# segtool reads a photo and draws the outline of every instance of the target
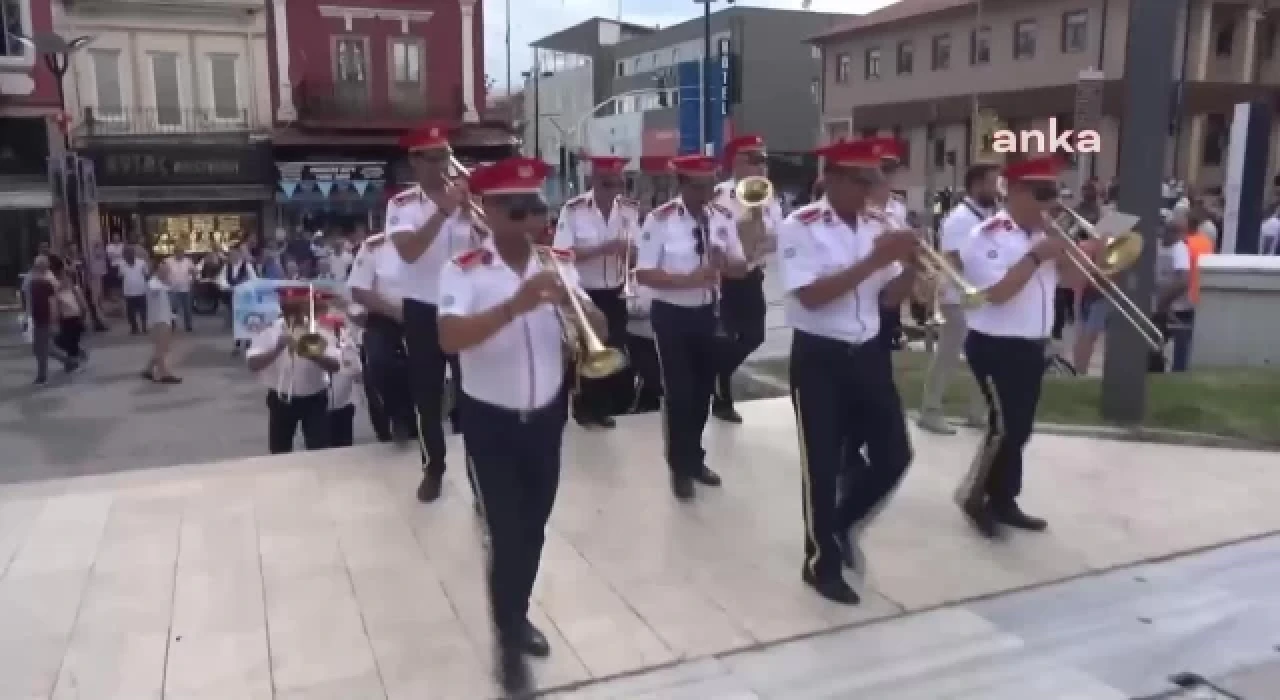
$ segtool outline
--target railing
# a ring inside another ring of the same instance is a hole
[[[221,113],[213,109],[155,108],[128,108],[113,112],[90,107],[85,109],[83,124],[80,128],[83,135],[96,137],[189,134],[240,133],[250,131],[248,110]]]
[[[443,106],[430,104],[426,94],[373,94],[364,83],[348,86],[313,84],[300,84],[295,93],[295,103],[298,109],[300,122],[328,123],[346,128],[398,128],[428,119],[458,120],[464,112],[459,98],[454,104]]]

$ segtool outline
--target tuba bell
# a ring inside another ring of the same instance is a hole
[[[768,178],[761,176],[749,176],[741,179],[735,184],[734,193],[736,198],[746,210],[744,218],[737,222],[738,233],[747,261],[755,261],[759,251],[767,236],[764,219],[764,209],[774,197],[774,186]]]

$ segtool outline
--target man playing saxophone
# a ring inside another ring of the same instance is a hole
[[[737,220],[737,230],[748,264],[748,273],[743,279],[725,279],[722,284],[721,313],[729,338],[717,379],[712,409],[716,417],[727,422],[741,423],[742,419],[735,409],[731,391],[731,377],[750,354],[763,344],[765,338],[767,305],[763,288],[765,258],[777,249],[776,230],[783,218],[782,208],[771,186],[767,186],[767,155],[763,138],[756,135],[743,135],[729,141],[724,148],[724,157],[732,177],[716,186],[714,202],[729,210]],[[748,194],[761,196],[759,200],[745,201],[737,190],[746,177],[763,186]]]

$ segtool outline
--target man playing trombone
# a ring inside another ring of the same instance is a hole
[[[763,138],[756,135],[743,135],[729,141],[724,147],[724,156],[732,177],[716,186],[715,202],[730,211],[736,218],[739,238],[748,262],[748,274],[741,279],[725,279],[722,284],[721,312],[729,336],[724,348],[724,358],[717,377],[712,412],[718,419],[732,423],[741,423],[742,419],[735,408],[731,391],[731,377],[750,354],[762,345],[765,339],[767,306],[763,287],[765,258],[776,250],[776,229],[783,219],[781,206],[771,185],[762,188],[764,197],[757,201],[744,201],[738,192],[740,183],[750,178],[757,182],[767,183],[767,155]]]
[[[918,425],[924,430],[943,435],[955,434],[955,429],[948,424],[943,413],[943,398],[956,368],[959,364],[967,327],[960,290],[955,285],[942,282],[940,310],[944,321],[925,385]],[[965,196],[942,221],[939,249],[956,268],[963,272],[959,252],[975,228],[992,216],[997,206],[999,167],[992,163],[971,165],[965,174]],[[968,422],[972,427],[981,425],[985,407],[981,394],[974,391],[970,397]]]
[[[449,173],[452,157],[447,124],[431,124],[404,135],[401,141],[417,184],[392,198],[387,204],[385,232],[402,260],[398,289],[403,295],[402,317],[405,343],[408,354],[408,380],[416,413],[424,474],[416,496],[422,503],[432,502],[439,498],[446,465],[446,449],[442,424],[446,365],[450,367],[456,383],[459,373],[458,359],[441,351],[437,335],[437,305],[441,270],[454,255],[475,245],[476,237],[466,204],[468,196],[465,186],[450,181]]]
[[[666,458],[670,471],[673,494],[682,501],[695,497],[694,482],[717,487],[722,479],[705,464],[702,436],[707,421],[726,336],[720,315],[720,279],[745,276],[747,265],[732,213],[712,201],[717,162],[709,156],[690,155],[673,158],[670,165],[677,177],[680,196],[653,211],[645,223],[637,249],[636,282],[652,290],[651,317],[664,391],[663,413]]]
[[[491,234],[479,246],[456,257],[444,267],[440,280],[439,339],[444,352],[458,354],[463,368],[459,398],[463,434],[490,539],[488,585],[497,645],[499,681],[510,695],[523,697],[532,684],[525,656],[545,657],[551,652],[547,639],[528,619],[529,602],[560,478],[562,438],[568,415],[568,374],[572,358],[566,348],[566,333],[584,334],[583,323],[601,335],[607,330],[605,320],[578,284],[571,253],[532,245],[548,209],[539,191],[549,168],[539,159],[510,158],[472,172],[469,186],[483,198],[483,214]],[[569,294],[577,295],[581,316],[562,310]]]
[[[624,169],[629,160],[625,157],[599,156],[590,158],[590,190],[566,202],[561,211],[553,244],[556,248],[573,251],[579,279],[594,303],[608,319],[609,344],[624,349],[628,318],[627,303],[624,297],[632,260],[633,237],[640,227],[638,203],[623,196],[625,190]],[[627,393],[624,375],[615,375],[601,379],[583,379],[575,397],[573,415],[583,427],[597,426],[611,429],[615,426],[613,415]]]
[[[794,329],[790,359],[792,396],[800,441],[803,509],[806,535],[803,580],[823,597],[842,604],[857,604],[860,598],[840,574],[844,561],[855,557],[857,543],[850,531],[862,527],[887,500],[913,459],[902,406],[891,368],[891,350],[879,340],[882,302],[900,305],[915,284],[914,267],[904,263],[915,256],[922,245],[917,233],[894,225],[868,202],[870,191],[881,181],[882,146],[875,138],[829,145],[817,153],[824,158],[826,197],[791,214],[779,229],[780,265],[788,324]],[[844,499],[837,494],[837,480],[849,459],[866,444],[868,466],[854,470]]]
[[[988,424],[984,441],[956,494],[956,501],[975,528],[986,537],[997,537],[1001,525],[1031,531],[1044,531],[1046,520],[1026,514],[1016,501],[1022,489],[1023,451],[1031,436],[1045,368],[1045,350],[1052,333],[1055,293],[1070,242],[1065,234],[1051,225],[1046,215],[1059,201],[1058,175],[1061,163],[1053,156],[1016,162],[1003,169],[1009,191],[1004,209],[972,232],[959,251],[966,278],[984,293],[986,303],[967,312],[969,331],[964,347],[967,360],[988,404]]]

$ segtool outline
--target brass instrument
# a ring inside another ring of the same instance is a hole
[[[581,302],[559,263],[548,248],[534,244],[533,248],[541,267],[554,272],[569,298],[569,314],[558,305],[555,310],[560,321],[563,340],[577,368],[578,374],[587,379],[598,379],[612,375],[626,367],[628,358],[620,351],[605,345],[591,326]],[[487,236],[493,235],[483,210],[474,198],[468,198],[467,202],[474,226]],[[458,161],[456,157],[451,156],[451,166],[459,175],[466,177],[470,175],[468,169]]]
[[[1096,287],[1098,291],[1143,338],[1153,351],[1160,351],[1164,345],[1164,336],[1142,309],[1120,289],[1110,276],[1130,267],[1139,260],[1143,246],[1143,240],[1138,232],[1130,231],[1104,238],[1079,213],[1064,205],[1058,218],[1045,214],[1046,228],[1050,234],[1058,236],[1064,241],[1066,258]],[[1076,243],[1075,236],[1081,233],[1102,242],[1101,265],[1095,263],[1091,256]]]
[[[278,379],[277,393],[286,400],[292,398],[294,389],[293,382],[295,364],[299,358],[309,361],[322,356],[328,348],[328,340],[319,330],[316,317],[314,286],[308,283],[308,310],[305,321],[298,323],[290,323],[287,317],[285,331],[292,338],[290,354],[289,371]],[[288,380],[288,387],[285,386],[286,375]]]
[[[624,224],[623,239],[627,242],[627,247],[622,259],[622,272],[624,276],[624,285],[621,294],[623,299],[632,299],[636,297],[634,274],[632,267],[634,263],[632,259],[632,249],[634,246],[634,239],[631,233],[631,228],[624,218]]]
[[[940,313],[937,309],[937,300],[938,284],[944,279],[960,291],[963,305],[968,308],[975,308],[987,302],[984,293],[966,280],[960,272],[949,262],[944,254],[934,248],[922,232],[918,232],[918,262],[925,276],[935,281],[934,298],[935,311],[933,320],[940,322]]]
[[[563,334],[580,376],[587,379],[598,379],[610,376],[624,369],[628,363],[626,355],[618,349],[606,346],[600,339],[591,325],[574,286],[569,282],[560,263],[555,258],[549,247],[533,246],[541,267],[555,273],[568,298],[568,314],[558,305],[556,311],[560,319]]]
[[[764,219],[764,209],[773,198],[775,191],[773,184],[768,178],[761,176],[749,176],[739,180],[735,185],[734,194],[746,210],[746,216],[737,223],[738,234],[748,263],[755,262],[761,245],[768,239]]]

